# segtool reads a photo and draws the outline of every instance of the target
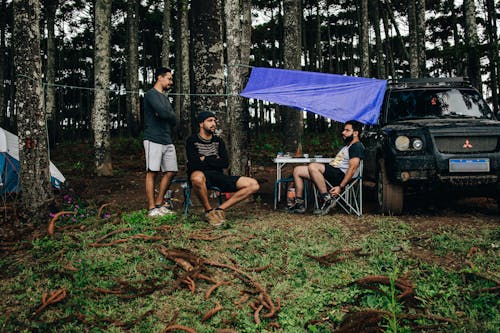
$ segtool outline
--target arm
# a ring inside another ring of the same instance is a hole
[[[224,143],[222,139],[219,142],[218,152],[218,156],[207,156],[205,159],[206,163],[212,167],[212,168],[221,169],[227,168],[229,165],[228,157],[226,148]]]
[[[176,116],[174,111],[167,97],[159,93],[151,97],[155,98],[150,98],[149,101],[151,107],[154,111],[154,115],[159,118],[166,120],[171,123],[175,124],[176,120]]]
[[[359,166],[360,162],[360,158],[356,157],[354,157],[349,160],[349,167],[347,170],[343,179],[339,185],[334,187],[330,190],[330,194],[334,195],[332,196],[337,196],[341,193],[342,193],[345,187],[350,182]]]
[[[205,162],[201,159],[198,151],[195,145],[195,140],[191,137],[187,139],[186,146],[186,152],[187,160],[189,164],[189,169],[194,170],[198,170],[202,171],[205,170]]]

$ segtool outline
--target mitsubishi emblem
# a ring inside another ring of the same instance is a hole
[[[469,148],[470,149],[473,147],[471,143],[470,143],[468,139],[466,139],[464,144],[463,147],[465,149]]]

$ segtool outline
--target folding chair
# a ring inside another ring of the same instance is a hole
[[[342,193],[338,196],[334,198],[335,204],[343,208],[347,213],[352,214],[356,214],[359,218],[362,214],[362,187],[363,164],[363,160],[361,160],[358,169],[357,175],[347,184]],[[315,208],[319,209],[318,199],[318,195],[316,187],[314,185]],[[333,186],[326,180],[327,188],[332,188]]]
[[[176,178],[171,182],[174,183],[181,183],[181,186],[183,190],[183,194],[184,200],[183,204],[184,210],[184,215],[187,215],[189,211],[189,205],[192,205],[191,198],[192,187],[191,185],[186,178]],[[221,191],[218,187],[214,186],[209,186],[208,190],[216,191],[218,194],[218,201],[219,205],[223,203],[225,195],[225,193]]]
[[[276,211],[278,204],[280,200],[280,196],[281,190],[280,188],[282,183],[286,185],[284,193],[287,193],[288,187],[290,183],[294,182],[294,181],[293,177],[289,177],[287,178],[283,178],[279,179],[275,182],[274,191],[274,208]],[[305,179],[304,181],[304,195],[303,193],[305,206],[307,209],[307,183]]]

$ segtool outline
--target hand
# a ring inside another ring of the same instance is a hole
[[[336,186],[332,188],[329,192],[332,196],[339,196],[341,193],[342,192],[340,186]]]
[[[205,156],[201,155],[203,156],[200,156],[200,161],[204,161],[205,160]]]

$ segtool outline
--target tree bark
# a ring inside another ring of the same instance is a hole
[[[126,97],[127,122],[129,130],[129,134],[135,137],[139,135],[140,123],[140,105],[138,93],[139,87],[139,57],[138,53],[139,19],[139,5],[138,0],[128,0],[127,5],[127,25],[128,29],[127,58],[126,88],[128,89]]]
[[[383,7],[382,8],[382,15],[384,28],[385,40],[385,48],[387,63],[387,77],[390,77],[394,79],[396,78],[395,75],[394,60],[391,42],[391,36],[389,31],[391,30],[389,24],[388,15],[387,13],[388,9]]]
[[[415,0],[408,0],[408,27],[409,31],[410,65],[410,78],[417,78],[420,76],[419,69],[419,64],[418,62],[419,58],[418,54],[417,35],[417,30],[416,11]]]
[[[192,30],[192,64],[194,81],[193,88],[195,95],[193,102],[197,113],[204,110],[209,110],[215,113],[218,118],[220,134],[225,140],[226,120],[224,89],[224,67],[223,63],[224,55],[224,46],[222,40],[222,0],[193,0],[191,9],[193,21]],[[198,128],[198,124],[195,124],[195,132]]]
[[[23,213],[35,223],[46,221],[48,214],[48,204],[54,198],[51,190],[46,125],[42,99],[43,94],[41,81],[42,77],[41,69],[39,15],[40,5],[38,0],[16,0],[13,2],[14,8],[14,17],[13,42],[15,55],[14,62],[17,75],[17,83],[16,97],[18,105],[18,129],[20,173],[20,183],[23,190],[22,199]]]
[[[94,67],[94,86],[95,90],[93,111],[92,114],[92,124],[94,139],[94,147],[96,174],[99,176],[112,176],[110,132],[109,96],[110,74],[110,37],[111,15],[111,0],[96,0],[95,9],[95,44]]]
[[[415,0],[416,17],[416,21],[417,29],[416,28],[417,36],[417,50],[418,54],[419,74],[421,76],[425,76],[427,72],[426,65],[426,48],[425,44],[426,40],[426,31],[425,4],[425,0]]]
[[[47,57],[46,80],[47,81],[45,103],[45,110],[48,119],[53,119],[55,115],[55,70],[56,72],[55,65],[56,54],[55,49],[55,19],[56,9],[58,4],[58,0],[46,0],[46,14],[47,36]]]
[[[283,18],[284,44],[284,67],[287,69],[293,69],[297,70],[301,69],[301,57],[302,53],[301,40],[301,2],[294,0],[283,0],[283,11],[285,14]],[[282,123],[284,127],[284,146],[286,151],[293,152],[298,149],[303,133],[303,111],[290,108],[291,107],[283,107],[281,110]]]
[[[246,129],[245,122],[247,118],[245,114],[244,101],[239,95],[243,88],[244,84],[243,79],[248,69],[241,65],[248,65],[249,61],[249,56],[245,59],[242,57],[250,54],[243,52],[243,44],[248,45],[249,36],[244,35],[243,23],[240,18],[247,17],[247,13],[243,13],[243,8],[249,11],[249,6],[242,7],[239,0],[226,0],[224,6],[226,22],[226,34],[228,69],[228,80],[229,94],[227,102],[227,111],[229,139],[228,142],[230,167],[232,175],[239,175],[244,174],[248,159],[246,151],[247,144]],[[245,24],[249,24],[248,19]],[[248,31],[247,27],[244,31]],[[243,39],[246,42],[242,43]]]
[[[5,66],[6,62],[5,61],[6,57],[5,36],[6,24],[7,18],[5,13],[6,11],[6,0],[2,0],[1,4],[0,17],[0,126],[5,127],[6,109],[4,80]]]
[[[498,81],[500,73],[499,72],[499,55],[496,19],[496,11],[494,3],[494,0],[486,0],[486,5],[488,16],[488,20],[486,24],[486,29],[488,33],[489,41],[488,54],[489,58],[490,76],[490,85],[492,93],[492,97],[491,100],[493,107],[494,112],[499,116],[499,81]]]
[[[180,27],[181,55],[182,55],[180,75],[182,76],[181,85],[178,90],[182,93],[181,99],[180,118],[181,133],[185,138],[192,134],[192,128],[191,97],[190,92],[191,88],[190,69],[190,56],[189,43],[190,39],[189,18],[188,0],[179,0],[180,4],[179,8],[180,14]]]
[[[170,54],[170,37],[171,15],[171,4],[170,0],[163,0],[164,4],[163,17],[162,26],[163,30],[162,39],[162,66],[170,68],[169,62]]]
[[[472,85],[481,92],[482,88],[480,68],[480,57],[478,49],[478,40],[476,18],[476,9],[474,0],[464,0],[463,3],[464,7],[465,25],[465,40],[467,56],[467,73]]]
[[[361,6],[360,5],[361,10],[360,31],[359,30],[360,36],[360,54],[361,60],[360,73],[362,77],[370,77],[370,67],[369,44],[369,33],[368,4],[368,0],[360,0]]]
[[[377,62],[377,78],[385,78],[385,65],[383,49],[383,45],[381,37],[380,22],[379,5],[379,1],[378,0],[371,2],[373,13],[373,25],[375,33],[376,46]]]

